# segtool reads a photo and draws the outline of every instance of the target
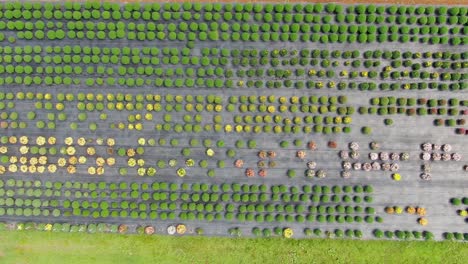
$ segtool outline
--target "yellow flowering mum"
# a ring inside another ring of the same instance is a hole
[[[67,172],[70,174],[72,174],[76,173],[76,167],[72,165],[69,165],[67,168]]]
[[[96,165],[99,166],[104,166],[105,162],[104,158],[100,157],[99,156],[96,160]]]
[[[48,140],[48,144],[53,145],[57,144],[56,143],[56,138],[54,137],[49,137]]]
[[[39,164],[44,165],[46,164],[48,160],[47,156],[40,156],[38,160]]]
[[[81,164],[82,164],[86,163],[87,159],[85,156],[81,156],[78,158],[78,162]]]
[[[36,165],[38,162],[38,158],[36,157],[32,157],[29,159],[29,163],[32,165]]]
[[[16,144],[17,142],[17,137],[15,136],[10,136],[9,139],[9,143],[12,144]]]
[[[96,169],[97,175],[101,175],[104,174],[105,169],[103,167],[99,167]]]
[[[135,154],[136,153],[134,149],[130,148],[129,150],[128,148],[126,153],[128,157],[133,157]]]
[[[91,156],[95,154],[96,152],[94,147],[88,147],[87,150],[87,154]]]
[[[23,174],[24,173],[28,172],[28,166],[26,165],[22,165],[20,166],[20,170]]]
[[[21,146],[19,149],[20,153],[23,154],[27,154],[29,151],[29,147],[27,146]]]
[[[73,144],[73,138],[71,137],[67,137],[66,139],[65,137],[64,143],[69,146]]]
[[[52,164],[48,165],[48,171],[51,173],[55,173],[57,169],[56,165]]]
[[[41,136],[40,136],[36,138],[36,144],[40,146],[44,145],[46,141],[45,137]]]
[[[15,164],[10,164],[8,168],[9,172],[13,172],[12,173],[16,172],[18,168],[17,167]]]
[[[215,153],[213,149],[209,148],[206,150],[206,152],[207,156],[212,157],[213,157]]]
[[[65,158],[59,158],[57,163],[60,167],[64,167],[65,166],[67,162]]]
[[[11,156],[10,159],[10,163],[17,163],[18,162],[18,158],[15,156]]]
[[[92,175],[96,174],[96,169],[93,167],[89,167],[88,170],[88,174]]]
[[[108,138],[107,141],[107,145],[110,146],[114,146],[115,144],[115,139],[111,138]]]
[[[393,180],[398,181],[402,180],[401,179],[401,175],[398,173],[394,173],[392,176]]]
[[[420,218],[418,221],[419,224],[423,226],[426,226],[428,224],[428,220],[425,218]]]
[[[20,140],[20,143],[24,145],[27,144],[28,144],[29,140],[27,136],[21,136],[19,142]]]
[[[73,157],[70,157],[68,162],[73,165],[76,165],[78,161],[78,160],[75,156],[71,156]]]
[[[136,160],[134,158],[130,158],[127,163],[129,165],[127,166],[134,167],[136,164]]]
[[[66,151],[67,155],[74,155],[76,151],[74,147],[70,146],[68,147],[67,147]]]
[[[8,149],[9,148],[5,146],[1,146],[0,149],[0,153],[4,154],[7,153]]]
[[[36,171],[41,174],[45,172],[45,166],[38,166],[37,168],[36,166]]]
[[[115,163],[115,158],[111,157],[109,158],[107,158],[107,165],[109,166],[113,166]]]
[[[178,226],[177,224],[176,231],[177,233],[181,235],[185,233],[186,231],[187,230],[185,225],[181,224],[179,224]]]
[[[19,162],[22,164],[26,164],[28,162],[28,158],[24,156],[22,156],[21,158],[20,156]]]
[[[283,237],[287,238],[291,238],[293,235],[293,230],[290,228],[285,228],[283,231]]]
[[[80,137],[79,139],[78,137],[77,144],[80,146],[84,146],[86,143],[86,139],[82,137]]]

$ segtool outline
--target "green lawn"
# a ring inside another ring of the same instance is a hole
[[[465,243],[443,242],[410,242],[376,241],[332,240],[315,239],[307,240],[223,238],[194,237],[142,236],[133,235],[101,234],[52,233],[35,231],[21,232],[1,231],[0,236],[0,264],[43,263],[51,264],[96,263],[102,264],[141,263],[410,263],[464,263],[463,259],[468,255],[468,248]]]

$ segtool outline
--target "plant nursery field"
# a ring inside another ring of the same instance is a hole
[[[468,93],[467,6],[448,6],[311,3],[147,3],[59,2],[0,2],[0,228],[4,236],[35,240],[41,237],[88,241],[86,232],[104,240],[102,233],[137,234],[142,236],[115,236],[106,243],[122,241],[166,243],[164,235],[181,237],[180,241],[198,242],[238,249],[244,247],[283,245],[282,254],[292,247],[352,245],[350,254],[387,244],[399,251],[403,247],[424,251],[433,246],[435,252],[460,246],[453,243],[415,242],[430,240],[468,241],[468,144],[467,137]],[[402,243],[355,241],[368,239],[416,241]],[[290,254],[290,263],[313,252],[305,249],[298,255]],[[11,251],[19,254],[39,249],[18,247]],[[248,237],[240,244],[222,237]],[[347,256],[327,251],[341,261],[346,261]],[[288,241],[280,238],[317,238],[312,240]],[[253,252],[251,257],[265,256],[265,252]],[[178,251],[168,252],[169,261]]]

